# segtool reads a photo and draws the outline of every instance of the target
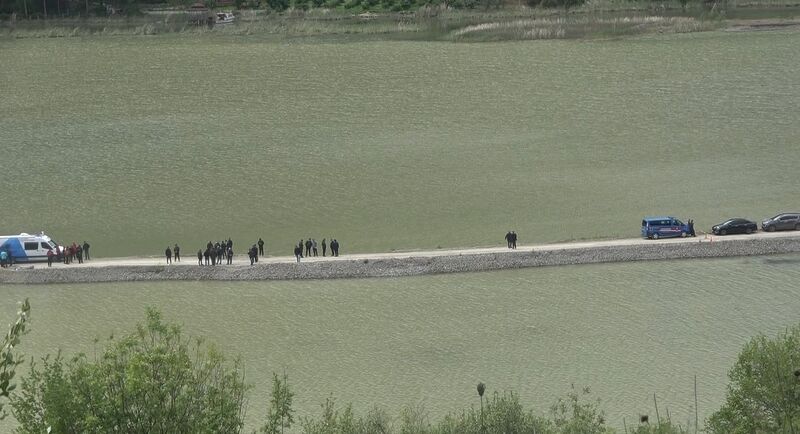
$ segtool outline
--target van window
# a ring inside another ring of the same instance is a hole
[[[645,226],[647,226],[647,222],[646,220],[642,220],[642,224],[643,228]]]
[[[27,250],[38,250],[38,248],[39,244],[36,242],[25,242],[24,245],[24,249]]]
[[[47,250],[51,248],[51,247],[48,243],[44,242],[41,242],[41,248],[45,250]]]

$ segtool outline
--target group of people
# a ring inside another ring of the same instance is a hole
[[[212,266],[221,265],[225,260],[228,265],[232,264],[234,253],[232,248],[234,244],[230,238],[219,242],[213,243],[209,241],[206,246],[205,250],[201,249],[197,251],[198,266],[210,265]],[[299,243],[295,248],[294,253],[299,263],[301,258],[306,257],[318,256],[320,244],[322,251],[322,257],[328,256],[328,248],[330,248],[330,256],[339,256],[339,251],[340,245],[337,239],[331,239],[329,243],[327,239],[323,239],[319,245],[315,239],[309,238],[305,240],[301,239]],[[265,243],[261,237],[247,251],[251,266],[258,262],[259,256],[265,256]],[[177,243],[173,246],[167,246],[164,253],[168,265],[177,262],[181,262],[180,247]]]
[[[516,249],[517,247],[517,235],[514,231],[510,231],[505,235],[505,239],[507,242],[508,248],[511,249]]]
[[[234,257],[233,246],[233,241],[230,239],[215,242],[209,241],[206,245],[205,249],[200,248],[197,252],[198,266],[214,266],[223,264],[224,260],[226,264],[231,265]],[[251,265],[258,261],[258,257],[264,255],[264,241],[260,237],[259,240],[248,249],[248,255]],[[174,262],[181,262],[180,247],[177,243],[173,247],[167,246],[164,253],[168,265]]]
[[[90,245],[88,242],[84,241],[82,245],[75,242],[71,245],[58,247],[59,251],[55,251],[52,249],[48,249],[47,255],[48,267],[51,267],[54,260],[62,260],[64,264],[70,264],[77,260],[80,265],[86,260],[90,260],[89,248],[90,250]]]
[[[306,257],[318,257],[318,245],[316,239],[310,238],[306,240],[301,239],[298,245],[294,249],[294,254],[298,263],[300,259]],[[321,242],[322,254],[323,257],[327,256],[328,247],[330,247],[331,256],[339,257],[339,249],[340,245],[337,239],[331,239],[330,243],[329,245],[324,237]],[[304,253],[304,247],[305,249],[305,256]]]

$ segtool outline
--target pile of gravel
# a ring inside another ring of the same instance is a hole
[[[449,256],[396,258],[390,259],[292,263],[278,263],[211,267],[207,266],[123,266],[68,268],[0,269],[0,283],[22,284],[69,283],[184,280],[193,281],[209,280],[232,281],[266,280],[322,279],[409,276],[431,274],[473,272],[532,267],[617,262],[770,255],[800,252],[800,237],[708,242],[664,243],[657,242],[626,246],[571,248],[553,250],[511,251],[500,253],[455,255]]]

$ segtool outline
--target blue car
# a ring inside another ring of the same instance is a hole
[[[689,225],[682,222],[675,217],[667,216],[659,216],[657,217],[645,217],[642,221],[641,233],[643,238],[657,239],[661,238],[678,237],[684,237],[692,235],[692,229]]]

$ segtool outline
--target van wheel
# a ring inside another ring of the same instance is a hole
[[[652,237],[654,240],[658,240],[659,239],[659,235],[658,233],[654,233],[652,236]]]

